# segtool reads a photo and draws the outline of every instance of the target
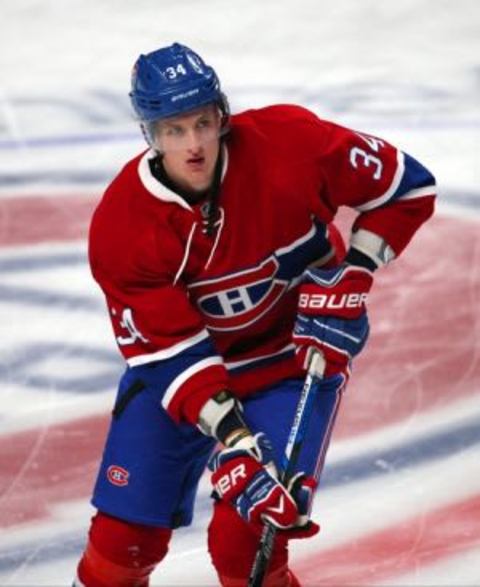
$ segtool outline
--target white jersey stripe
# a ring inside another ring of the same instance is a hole
[[[203,359],[192,365],[175,378],[168,387],[161,402],[163,407],[167,409],[173,398],[179,389],[189,378],[203,370],[215,365],[223,365],[223,359],[219,356],[214,356]]]
[[[436,185],[430,185],[428,186],[422,187],[411,190],[397,199],[401,200],[405,200],[418,198],[427,196],[436,195]]]
[[[397,168],[390,186],[384,194],[366,203],[356,207],[356,210],[363,212],[379,207],[391,198],[399,186],[404,174],[405,166],[405,161],[403,152],[397,149]]]
[[[193,237],[197,224],[195,221],[192,226],[188,237],[184,255],[181,263],[173,282],[174,286],[180,278],[185,268],[190,252],[191,245]]]
[[[288,245],[275,250],[275,255],[279,256],[283,254],[291,252],[304,243],[313,238],[316,233],[317,229],[316,225],[312,221],[312,225],[308,232],[297,239]]]
[[[132,357],[127,360],[127,364],[131,367],[147,364],[155,361],[168,359],[180,353],[209,337],[209,333],[205,328],[201,331],[188,339],[185,339],[174,345],[165,349],[160,350],[156,352]]]
[[[150,169],[149,160],[155,158],[157,155],[153,149],[149,149],[141,158],[138,165],[138,173],[142,184],[152,195],[163,201],[175,203],[188,210],[192,211],[191,207],[182,197],[166,187],[153,176]]]
[[[253,357],[249,359],[239,361],[229,362],[225,363],[227,370],[231,371],[240,367],[246,366],[250,364],[254,365],[257,362],[266,359],[275,357],[289,351],[294,351],[295,347],[294,343],[290,343],[278,351],[274,353]]]
[[[140,159],[137,170],[140,180],[143,185],[152,195],[161,200],[167,202],[175,203],[185,209],[192,211],[192,208],[180,195],[169,189],[153,176],[150,169],[149,161],[157,156],[155,149],[150,149]],[[224,178],[228,167],[228,151],[224,146],[223,153],[222,182]]]

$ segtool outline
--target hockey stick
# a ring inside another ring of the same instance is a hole
[[[282,467],[279,477],[281,484],[286,485],[293,474],[303,442],[308,422],[312,411],[311,407],[313,402],[314,395],[312,391],[316,379],[325,367],[325,361],[323,355],[317,351],[313,351],[310,357],[309,366],[301,394],[298,403],[283,458]],[[248,587],[262,587],[264,579],[267,573],[273,549],[277,528],[272,524],[266,521],[262,534],[248,582]]]

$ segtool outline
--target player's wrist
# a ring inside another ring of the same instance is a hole
[[[246,427],[242,427],[235,429],[226,436],[225,437],[223,443],[226,447],[231,448],[241,446],[242,448],[246,441],[250,443],[253,438],[251,431]]]
[[[243,418],[241,403],[237,400],[229,390],[222,390],[209,399],[200,410],[198,422],[198,426],[205,435],[214,437],[227,447],[231,447],[246,438],[252,436],[250,431]]]
[[[373,273],[379,266],[372,258],[355,248],[351,247],[347,252],[344,262],[348,265],[351,265],[369,270]]]
[[[350,247],[346,257],[346,261],[351,264],[365,266],[364,264],[374,265],[375,269],[384,266],[393,260],[396,256],[394,251],[387,241],[383,237],[365,229],[361,228],[352,233],[350,241]],[[366,267],[373,271],[370,267]]]

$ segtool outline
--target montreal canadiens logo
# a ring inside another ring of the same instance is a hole
[[[278,260],[274,257],[269,257],[257,267],[217,279],[208,280],[191,284],[189,288],[190,293],[205,317],[208,327],[213,330],[222,331],[234,330],[245,327],[259,319],[277,302],[287,289],[288,281],[276,278],[279,267]]]
[[[107,471],[107,477],[110,483],[117,486],[122,487],[128,485],[129,473],[126,469],[117,465],[111,465]]]

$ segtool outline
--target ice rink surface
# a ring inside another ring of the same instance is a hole
[[[312,540],[292,543],[292,566],[305,586],[343,587],[366,586],[480,586],[480,5],[477,0],[406,0],[396,3],[377,0],[216,1],[20,0],[2,3],[0,47],[0,399],[0,586],[70,586],[92,511],[88,501],[121,367],[100,293],[89,275],[85,252],[89,217],[104,188],[123,163],[145,147],[130,113],[127,95],[131,67],[138,54],[178,40],[195,48],[217,69],[234,111],[276,102],[299,102],[321,116],[389,140],[429,166],[439,182],[439,205],[434,219],[422,229],[402,258],[379,274],[370,305],[372,332],[370,345],[359,361],[343,404],[314,511],[323,531]],[[205,533],[210,505],[207,478],[202,481],[193,527],[177,532],[167,561],[154,575],[153,586],[215,586],[216,582],[206,549]],[[344,230],[352,217],[342,213]]]

